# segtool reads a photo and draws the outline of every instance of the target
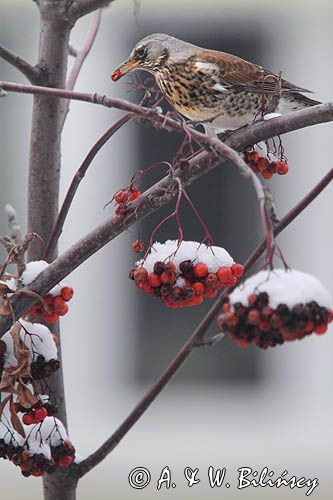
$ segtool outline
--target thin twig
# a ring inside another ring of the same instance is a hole
[[[99,9],[94,13],[92,21],[85,40],[83,44],[82,49],[75,53],[75,61],[72,68],[66,83],[66,90],[73,90],[77,81],[80,72],[82,68],[83,64],[89,53],[97,36],[98,30],[100,26],[102,13],[102,9]],[[70,101],[66,101],[64,107],[62,121],[62,128],[64,124],[69,110]]]
[[[94,13],[91,25],[88,32],[82,48],[77,54],[74,64],[68,78],[66,85],[66,89],[73,90],[75,86],[77,79],[83,64],[89,53],[92,47],[94,42],[97,35],[98,30],[100,26],[102,12],[101,8]]]
[[[6,61],[17,69],[32,83],[36,82],[36,78],[39,73],[39,69],[31,65],[26,61],[14,53],[9,50],[5,47],[1,45],[0,48],[0,58]]]
[[[109,128],[99,139],[90,150],[77,171],[73,178],[70,186],[68,190],[61,208],[55,225],[49,240],[45,253],[45,258],[47,261],[48,255],[52,254],[55,247],[62,232],[64,223],[71,205],[76,192],[78,188],[94,158],[106,143],[114,134],[117,131],[131,119],[132,115],[129,113],[125,115]]]
[[[98,449],[74,468],[73,473],[78,478],[82,477],[97,465],[111,452],[112,452],[122,439],[139,419],[168,383],[192,352],[194,348],[201,344],[203,338],[216,317],[222,306],[225,295],[225,291],[223,291],[189,338],[180,350],[167,368],[110,438],[105,441]],[[286,215],[275,229],[274,233],[276,236],[292,222],[321,192],[333,179],[333,169],[331,169],[321,181]],[[266,243],[264,239],[247,260],[244,266],[246,271],[248,271],[264,251]]]

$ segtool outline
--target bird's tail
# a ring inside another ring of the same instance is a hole
[[[283,114],[289,112],[294,111],[321,104],[321,102],[310,98],[301,93],[296,92],[290,93],[285,92],[282,95],[276,112]]]

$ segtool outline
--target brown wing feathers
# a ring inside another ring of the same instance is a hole
[[[221,84],[235,87],[239,87],[250,92],[273,92],[277,90],[278,76],[259,66],[233,55],[213,50],[201,50],[196,55],[197,61],[215,64],[219,67]],[[281,78],[281,90],[292,93],[296,92],[312,92],[297,86]]]

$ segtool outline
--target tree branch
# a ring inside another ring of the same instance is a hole
[[[216,317],[222,306],[226,291],[224,290],[175,357],[168,367],[128,416],[111,437],[104,442],[97,450],[84,460],[74,467],[73,474],[78,478],[82,477],[101,462],[110,452],[112,452],[127,433],[139,419],[175,374],[192,352],[198,341],[204,337]],[[333,168],[326,175],[310,192],[309,194],[288,213],[274,230],[276,236],[292,222],[320,193],[333,179]],[[245,271],[248,271],[263,252],[265,248],[265,240],[263,240],[248,259],[244,265]]]
[[[37,83],[38,78],[40,75],[40,70],[37,66],[33,66],[20,57],[9,50],[5,47],[1,45],[0,48],[0,58],[6,61],[21,72],[31,83]]]
[[[265,121],[261,121],[245,128],[234,131],[225,143],[237,151],[241,151],[252,145],[277,135],[281,135],[302,128],[321,123],[329,122],[333,120],[333,102],[329,102],[322,104],[307,108]],[[161,128],[168,130],[174,130],[181,133],[185,133],[183,124],[171,118],[158,113],[153,109],[138,105],[122,99],[117,99],[95,93],[86,93],[46,87],[20,84],[9,82],[0,81],[0,88],[12,92],[39,95],[45,95],[67,99],[71,99],[104,106],[130,112],[139,117],[149,121]],[[199,140],[209,146],[209,137],[191,128],[191,134],[194,140]]]
[[[84,62],[88,55],[92,47],[98,32],[100,26],[102,11],[102,9],[98,9],[94,14],[89,31],[88,32],[82,48],[80,51],[76,52],[75,57],[75,61],[74,63],[66,84],[66,89],[73,90],[82,67]],[[70,104],[70,100],[65,102],[63,111],[62,124],[62,129],[65,122],[69,109]]]
[[[87,171],[93,160],[101,149],[112,136],[125,124],[131,119],[132,114],[128,113],[121,118],[106,131],[94,145],[90,150],[77,171],[67,192],[49,241],[44,256],[47,261],[48,255],[53,253],[55,247],[62,232],[64,223],[76,192]]]
[[[73,3],[69,11],[69,14],[74,21],[74,22],[81,17],[86,15],[96,10],[101,8],[106,7],[115,0],[77,0],[73,2]]]

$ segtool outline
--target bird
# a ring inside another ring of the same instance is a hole
[[[216,135],[227,130],[234,130],[252,123],[265,114],[272,113],[284,114],[321,103],[308,97],[303,94],[313,92],[293,84],[261,66],[248,61],[232,54],[200,47],[166,34],[157,33],[149,35],[137,42],[129,56],[112,74],[111,78],[115,82],[128,73],[139,69],[147,71],[155,77],[158,86],[166,100],[183,118],[194,125],[201,124],[208,135]]]

